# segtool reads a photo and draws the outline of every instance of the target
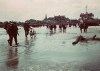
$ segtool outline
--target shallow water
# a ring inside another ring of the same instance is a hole
[[[19,46],[17,47],[8,47],[8,45],[7,41],[8,37],[4,29],[1,28],[0,31],[0,67],[0,71],[100,71],[100,42],[98,41],[97,41],[79,42],[78,44],[74,45],[72,45],[72,42],[76,40],[77,36],[82,35],[87,38],[91,38],[92,36],[96,34],[98,38],[100,35],[100,27],[89,27],[88,32],[89,33],[80,33],[80,32],[79,28],[75,28],[71,27],[72,28],[67,28],[66,32],[59,32],[61,31],[57,28],[56,32],[51,32],[45,27],[38,28],[34,28],[36,32],[37,33],[35,38],[30,38],[30,36],[26,39],[24,35],[24,31],[22,27],[19,27],[19,34],[18,38]],[[13,44],[14,46],[14,43]]]

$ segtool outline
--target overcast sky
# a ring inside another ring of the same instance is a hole
[[[46,13],[48,17],[51,17],[59,15],[64,15],[69,18],[73,19],[75,18],[79,18],[80,13],[85,12],[86,4],[88,7],[88,12],[90,12],[94,13],[96,18],[98,18],[96,17],[100,18],[100,0],[0,0],[0,21],[8,21],[12,20],[17,21],[24,21],[28,19],[33,19],[40,20],[44,19]]]

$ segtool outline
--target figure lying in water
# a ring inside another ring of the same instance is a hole
[[[96,35],[95,35],[91,38],[84,38],[84,37],[80,35],[81,36],[77,36],[79,37],[72,43],[74,45],[78,43],[79,42],[85,42],[83,41],[87,42],[89,40],[95,40],[100,41],[100,38],[96,38]]]

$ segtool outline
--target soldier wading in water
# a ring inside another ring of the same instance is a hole
[[[16,24],[16,22],[10,22],[10,23],[7,28],[7,33],[8,31],[9,38],[8,42],[11,47],[12,45],[13,38],[14,38],[16,47],[18,45],[17,36],[18,32],[18,28]]]

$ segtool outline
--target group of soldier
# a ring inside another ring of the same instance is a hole
[[[60,24],[59,27],[62,32],[63,29],[63,32],[66,32],[67,24]]]
[[[54,25],[52,24],[48,25],[47,24],[47,28],[49,28],[52,32],[54,30],[55,32],[57,27],[55,23]]]
[[[86,34],[87,33],[88,25],[85,23],[79,25],[81,33],[82,33],[82,28]]]
[[[83,24],[79,24],[79,27],[82,34],[82,30],[85,32],[87,32],[88,26],[86,23],[81,23]],[[60,31],[66,32],[67,24],[59,24],[59,27]],[[47,25],[47,29],[48,27],[52,32],[54,28],[54,30],[55,32],[57,27],[55,23],[54,25],[50,24],[51,25]]]
[[[17,39],[17,35],[19,35],[18,30],[18,28],[16,22],[10,22],[12,21],[8,22],[5,22],[4,28],[6,31],[9,37],[8,42],[11,47],[12,45],[13,37],[15,41],[15,45],[18,46],[18,44],[19,44]],[[24,27],[23,25],[24,29],[26,38],[29,33],[29,31],[30,27],[28,23],[24,23]]]
[[[15,45],[18,45],[19,44],[17,40],[17,35],[19,35],[18,32],[18,28],[16,22],[10,22],[12,21],[8,22],[5,22],[5,24],[4,28],[9,36],[8,42],[11,47],[12,45],[13,37],[15,41]],[[28,33],[29,35],[29,31],[30,31],[30,35],[34,34],[32,32],[32,27],[30,30],[30,27],[29,23],[25,22],[23,26],[24,27],[25,35],[26,39],[27,37]],[[87,24],[83,23],[84,24],[80,24],[79,27],[82,34],[82,30],[83,28],[84,32],[87,32],[88,26]],[[59,24],[59,28],[61,31],[66,32],[67,24]],[[51,25],[47,25],[47,29],[48,27],[52,32],[53,30],[53,28],[55,32],[57,27],[56,24],[49,24]]]
[[[55,32],[57,27],[55,23],[54,25],[52,24],[49,25],[47,25],[47,29],[48,27],[52,32],[54,28],[54,30]],[[60,31],[64,30],[62,31],[65,32],[67,27],[67,25],[65,24],[60,24],[59,27]]]

